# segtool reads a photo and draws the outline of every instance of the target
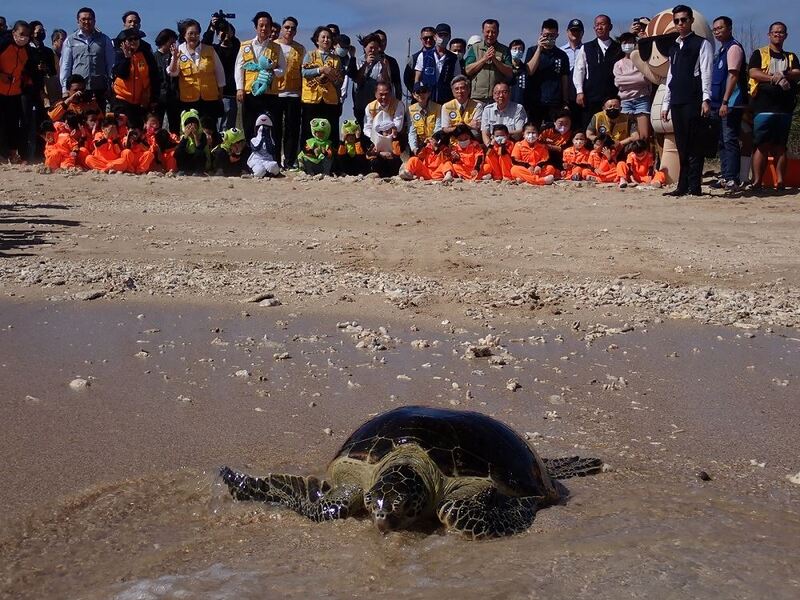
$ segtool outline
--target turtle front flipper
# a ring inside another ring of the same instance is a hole
[[[363,509],[363,490],[355,485],[344,485],[333,488],[326,481],[315,478],[284,474],[271,474],[258,478],[234,471],[227,467],[221,467],[220,475],[227,486],[233,498],[239,501],[256,501],[279,504],[317,522],[338,519],[343,519],[356,514]]]
[[[553,479],[565,479],[575,477],[581,477],[593,474],[598,473],[602,470],[603,461],[598,458],[575,457],[567,457],[548,459],[542,459],[549,477]]]
[[[488,480],[477,479],[462,485],[446,494],[437,508],[438,518],[446,527],[472,539],[478,539],[505,536],[524,531],[532,524],[541,499],[533,497],[513,497],[502,494]]]

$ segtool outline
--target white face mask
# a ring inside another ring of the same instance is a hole
[[[435,36],[435,42],[436,46],[442,48],[446,46],[449,41],[449,38],[439,36]]]
[[[568,128],[564,125],[556,125],[555,128],[558,133],[563,134],[568,131]]]
[[[348,56],[348,52],[347,48],[337,47],[335,51],[337,56],[341,58],[347,57]]]
[[[538,139],[538,135],[534,133],[529,133],[525,134],[525,140],[529,143],[534,143]]]
[[[573,146],[577,149],[582,149],[585,145],[585,140],[581,139],[575,139],[577,140],[573,140]]]
[[[466,149],[469,145],[470,144],[470,140],[458,140],[458,144],[462,149]]]
[[[512,59],[518,60],[522,60],[523,56],[523,52],[522,50],[518,50],[514,49],[516,50],[511,50],[511,55]]]
[[[495,136],[494,140],[496,144],[500,145],[504,145],[508,139],[504,136]]]
[[[635,44],[622,44],[621,48],[624,53],[626,54],[630,54],[635,48]]]

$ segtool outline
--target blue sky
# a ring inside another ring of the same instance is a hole
[[[484,0],[442,0],[432,4],[430,0],[405,0],[385,3],[373,0],[297,1],[262,2],[250,0],[201,0],[170,2],[151,0],[87,0],[87,4],[96,10],[99,28],[113,36],[121,29],[121,14],[130,7],[142,15],[143,27],[150,41],[164,27],[174,27],[177,19],[192,17],[205,24],[211,13],[221,8],[238,15],[234,21],[240,39],[252,35],[251,17],[257,10],[268,10],[277,20],[291,14],[301,22],[297,40],[308,46],[310,33],[316,25],[335,22],[352,38],[380,27],[389,34],[389,51],[403,64],[407,51],[407,38],[411,38],[412,52],[419,46],[418,33],[421,25],[449,22],[455,36],[466,38],[480,32],[480,21],[489,17],[498,19],[501,25],[500,38],[503,43],[520,36],[527,44],[535,40],[543,18],[555,17],[563,27],[559,43],[565,42],[563,30],[567,21],[573,17],[581,18],[587,26],[586,40],[592,38],[591,21],[595,14],[602,12],[611,15],[617,34],[627,28],[632,17],[645,15],[650,16],[672,6],[662,2],[609,0],[580,2],[513,0],[489,3]],[[738,27],[753,27],[758,45],[766,43],[766,32],[770,22],[778,19],[787,23],[789,30],[787,49],[800,53],[800,18],[790,2],[771,0],[757,2],[706,0],[692,6],[710,19],[724,13],[732,17]],[[17,19],[40,19],[49,31],[58,26],[72,32],[75,28],[75,12],[82,4],[66,3],[62,0],[38,0],[32,5],[17,1],[4,3],[0,13],[11,22]],[[581,7],[576,11],[565,7],[569,5]]]

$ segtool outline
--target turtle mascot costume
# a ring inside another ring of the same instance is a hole
[[[332,144],[330,140],[331,128],[331,124],[327,119],[321,118],[316,118],[311,120],[310,126],[312,137],[307,139],[303,151],[298,154],[298,164],[305,173],[311,175],[317,175],[319,174],[330,175],[333,163],[333,153]]]

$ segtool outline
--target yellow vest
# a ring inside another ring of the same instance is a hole
[[[340,77],[334,82],[318,76],[310,78],[302,77],[302,103],[315,104],[321,103],[330,104],[339,104],[339,88],[341,81]],[[310,53],[310,61],[303,64],[303,68],[318,68],[324,66],[329,66],[341,73],[341,66],[339,57],[332,54],[328,56],[327,60],[323,62],[322,55],[317,49]]]
[[[612,123],[603,110],[594,115],[596,135],[598,135],[604,132],[616,142],[618,142],[630,136],[630,121],[627,115],[621,115]]]
[[[215,66],[216,53],[212,46],[203,45],[200,54],[200,60],[197,66],[187,54],[181,54],[179,58],[179,97],[182,102],[195,102],[199,100],[214,101],[221,99],[216,77]]]
[[[276,68],[282,51],[279,45],[269,40],[263,50],[262,55],[270,59]],[[242,64],[249,62],[258,63],[260,56],[256,55],[251,41],[241,46]],[[253,84],[259,75],[258,71],[252,71],[244,70],[244,89],[245,93],[250,93]],[[267,93],[275,95],[280,79],[273,78],[270,88]]]
[[[469,99],[466,106],[462,112],[459,103],[455,98],[442,105],[442,118],[446,114],[449,118],[451,127],[463,123],[469,125],[473,119],[477,108],[477,100]]]
[[[429,101],[428,105],[427,114],[423,114],[422,109],[419,103],[415,103],[409,106],[408,110],[411,124],[416,131],[417,135],[420,140],[424,140],[433,135],[435,131],[436,120],[441,115],[441,106],[433,101]]]
[[[288,91],[293,92],[300,92],[302,87],[302,62],[305,55],[305,48],[300,44],[293,41],[290,45],[291,49],[286,58],[286,66],[283,77],[277,81],[276,93],[279,93]]]
[[[769,46],[759,48],[761,60],[761,71],[768,75],[771,59]],[[755,96],[757,88],[759,82],[752,78],[749,78],[749,94],[751,98]],[[791,53],[785,52],[789,70],[796,68],[797,65],[794,64]]]

